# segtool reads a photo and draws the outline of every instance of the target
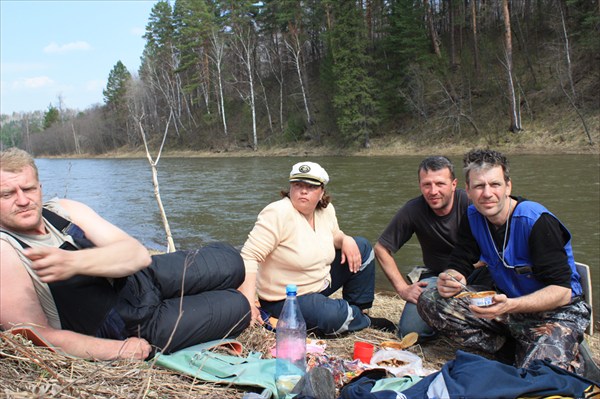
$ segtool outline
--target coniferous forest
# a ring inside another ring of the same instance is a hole
[[[596,148],[599,134],[600,52],[600,2],[596,0],[261,0],[177,0],[156,2],[148,18],[140,70],[130,70],[118,59],[108,74],[103,103],[81,111],[65,108],[59,98],[45,110],[2,116],[1,146],[16,145],[38,155],[100,154],[140,149],[145,145],[180,150],[224,152],[239,149],[255,150],[298,145],[344,149],[369,148],[375,140],[400,140],[423,143],[483,143],[490,146],[525,139],[556,144],[569,139],[582,147]]]

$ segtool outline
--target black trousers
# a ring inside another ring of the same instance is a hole
[[[213,340],[237,336],[248,326],[251,319],[249,301],[236,289],[244,282],[245,272],[243,261],[238,251],[229,244],[221,243],[213,243],[195,251],[179,251],[172,253],[153,256],[151,265],[129,277],[119,296],[118,302],[110,318],[118,318],[117,323],[121,325],[125,336],[137,336],[147,339],[159,351],[167,354],[192,345]]]

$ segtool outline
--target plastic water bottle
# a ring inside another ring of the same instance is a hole
[[[279,397],[283,398],[286,394],[290,392],[306,371],[306,324],[301,312],[297,299],[297,289],[296,285],[291,284],[286,286],[286,298],[283,308],[276,326],[276,372],[275,379]]]

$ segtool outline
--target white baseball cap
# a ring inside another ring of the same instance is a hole
[[[329,181],[329,177],[326,171],[318,164],[313,162],[309,162],[305,161],[294,164],[290,173],[289,181],[292,182],[299,182],[299,181],[314,185],[326,185]]]

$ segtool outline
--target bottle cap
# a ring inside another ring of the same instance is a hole
[[[286,287],[286,295],[294,294],[294,296],[297,292],[297,286],[294,284],[288,284]]]

